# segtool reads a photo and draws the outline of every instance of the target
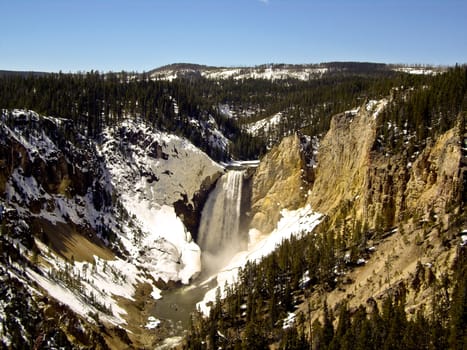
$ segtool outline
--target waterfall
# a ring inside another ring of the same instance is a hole
[[[218,264],[230,257],[242,248],[242,242],[240,228],[241,200],[244,171],[230,170],[219,179],[214,190],[210,194],[202,212],[198,239],[198,243],[205,257],[215,258],[216,261],[210,260],[205,262],[208,264]],[[206,266],[210,268],[217,266]]]

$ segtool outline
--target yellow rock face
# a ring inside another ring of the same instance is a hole
[[[407,160],[407,155],[399,154],[388,154],[373,149],[377,135],[377,115],[387,104],[388,100],[384,99],[370,106],[364,104],[357,110],[333,116],[329,130],[321,141],[317,158],[317,166],[314,170],[307,168],[301,150],[300,140],[297,135],[286,137],[262,159],[252,182],[252,221],[250,226],[266,234],[273,230],[280,217],[280,209],[295,209],[309,203],[314,210],[334,217],[339,213],[365,223],[372,227],[388,228],[398,224],[402,220],[416,215],[422,218],[434,213],[442,215],[446,206],[460,188],[459,170],[461,154],[458,132],[455,128],[445,133],[429,144],[411,161]],[[314,183],[308,183],[306,173],[313,171]]]
[[[285,208],[288,209],[296,209],[304,205],[306,199],[305,195],[307,190],[303,175],[305,171],[305,163],[300,150],[300,138],[296,135],[284,138],[280,144],[272,149],[262,160],[253,177],[252,184],[252,212],[253,218],[250,226],[259,230],[265,235],[273,230],[280,217],[280,210]]]
[[[349,114],[336,115],[332,120],[330,129],[323,139],[319,150],[318,161],[312,193],[309,197],[308,202],[314,210],[325,213],[329,212],[345,200],[352,201],[359,198],[362,188],[364,188],[369,165],[370,153],[375,137],[376,124],[374,119],[364,110],[355,115]]]

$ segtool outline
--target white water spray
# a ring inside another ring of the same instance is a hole
[[[232,170],[229,171],[219,179],[214,190],[211,192],[202,212],[199,233],[198,243],[202,250],[205,264],[208,270],[214,269],[224,262],[242,248],[242,239],[240,230],[241,200],[244,171]]]

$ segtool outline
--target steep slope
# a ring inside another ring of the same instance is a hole
[[[377,117],[388,101],[384,99],[378,102],[370,102],[358,109],[357,113],[346,113],[336,116],[332,120],[330,130],[322,140],[318,157],[318,165],[315,171],[315,179],[308,203],[318,210],[327,213],[340,212],[345,219],[347,215],[352,215],[352,219],[360,221],[370,227],[380,226],[387,228],[404,220],[417,215],[421,219],[429,220],[429,215],[437,214],[441,216],[452,202],[457,200],[462,185],[459,176],[461,153],[458,128],[451,129],[426,145],[421,151],[409,155],[408,150],[397,154],[382,153],[374,148],[380,137],[377,131]]]
[[[456,246],[462,242],[458,237],[465,221],[460,200],[463,185],[460,176],[461,152],[458,127],[451,129],[426,144],[422,149],[411,154],[408,149],[401,153],[382,153],[375,148],[380,138],[377,127],[377,117],[388,100],[382,100],[377,103],[368,103],[360,107],[357,113],[339,115],[334,117],[329,131],[321,142],[314,182],[308,202],[315,209],[328,214],[331,224],[327,234],[336,234],[346,243],[348,258],[354,263],[365,264],[350,273],[345,279],[347,285],[333,291],[327,295],[328,306],[337,310],[340,303],[347,301],[350,307],[357,307],[370,298],[374,298],[379,302],[393,290],[399,288],[407,288],[405,309],[415,310],[424,305],[428,307],[427,300],[437,293],[437,284],[427,280],[430,273],[432,280],[441,280],[444,273],[448,275],[456,257]],[[320,298],[317,294],[312,302],[320,304]],[[416,282],[416,290],[411,290]]]
[[[313,185],[313,189],[308,199],[312,206],[326,213],[344,201],[353,201],[360,193],[361,189],[365,187],[365,178],[370,162],[370,154],[376,135],[376,117],[369,108],[359,108],[333,117],[331,122],[330,129],[319,145],[318,165],[316,169],[316,179]],[[379,109],[387,102],[384,100],[379,103]]]
[[[141,344],[149,344],[158,337],[145,328],[144,305],[153,303],[160,295],[160,289],[175,283],[188,283],[200,270],[200,249],[193,241],[190,231],[197,228],[193,218],[198,217],[208,190],[212,187],[224,169],[185,139],[156,131],[141,121],[128,120],[104,130],[99,143],[85,137],[75,130],[72,123],[66,120],[41,116],[34,112],[21,110],[5,111],[1,115],[0,132],[0,210],[2,251],[9,256],[1,261],[1,269],[8,272],[8,283],[24,285],[26,295],[32,300],[30,306],[40,320],[46,311],[33,305],[42,298],[48,297],[59,302],[94,334],[92,323],[103,324],[110,329],[106,341]],[[85,344],[73,340],[76,334],[65,330],[60,346],[68,343]],[[18,335],[29,344],[39,330],[33,329]],[[132,331],[130,340],[124,331],[111,333],[112,325],[119,325]],[[1,317],[8,322],[22,322],[19,316],[7,313]],[[9,344],[12,327],[3,330],[2,342]],[[10,307],[7,300],[2,306],[5,310]],[[194,171],[186,172],[187,167]]]
[[[104,130],[103,141],[100,151],[104,159],[104,163],[109,170],[110,177],[108,185],[113,186],[116,200],[130,216],[136,219],[135,224],[141,231],[142,235],[135,234],[135,230],[128,230],[125,237],[121,237],[130,254],[148,262],[157,273],[156,279],[161,278],[164,282],[180,280],[184,283],[188,283],[189,279],[200,272],[199,247],[192,241],[191,234],[186,230],[183,220],[200,216],[202,192],[207,192],[222,172],[222,168],[211,160],[185,139],[155,131],[140,122],[126,121],[117,128]],[[193,225],[191,229],[197,229],[197,225]],[[134,245],[133,241],[142,241]],[[142,252],[147,256],[143,259]],[[189,174],[184,170],[190,169]],[[166,255],[167,250],[172,253]]]

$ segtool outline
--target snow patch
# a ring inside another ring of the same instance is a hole
[[[160,325],[161,321],[157,319],[153,316],[149,316],[147,320],[148,321],[146,325],[145,324],[145,328],[150,329],[154,329],[158,327]]]
[[[267,133],[268,132],[280,123],[283,117],[283,114],[284,113],[280,112],[268,118],[262,119],[254,123],[246,125],[246,131],[253,135],[257,135],[261,132]]]

